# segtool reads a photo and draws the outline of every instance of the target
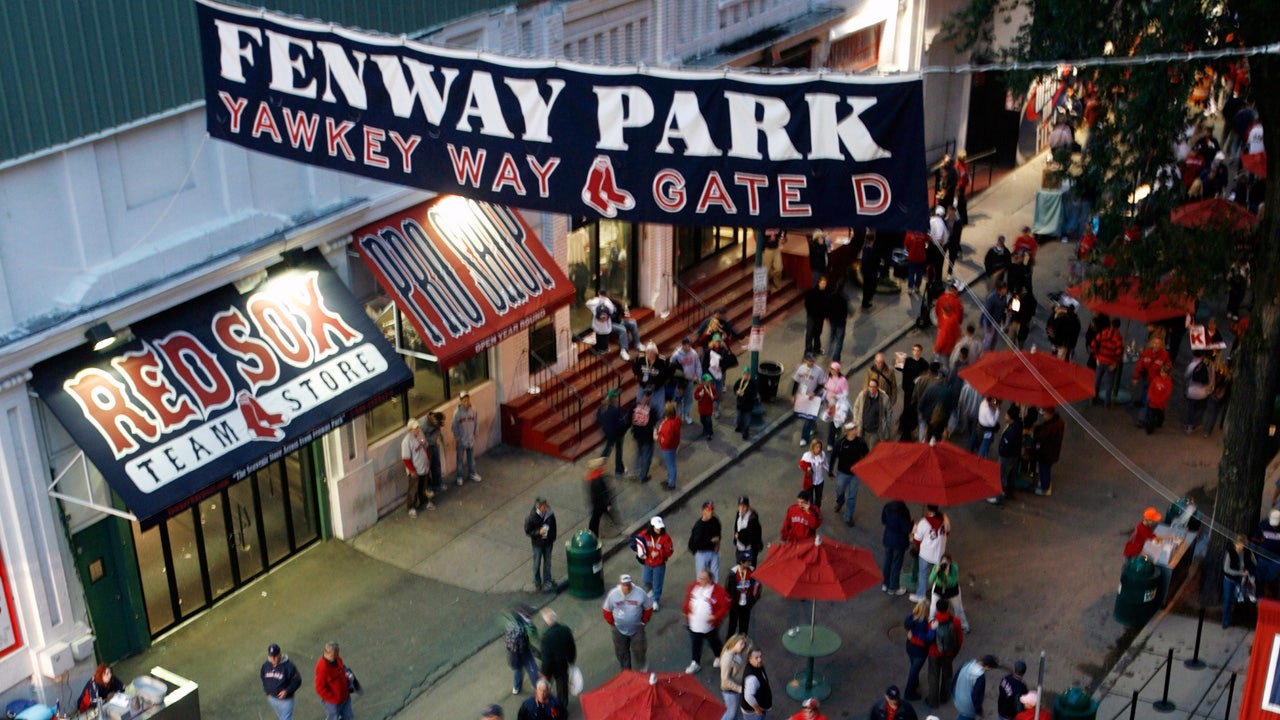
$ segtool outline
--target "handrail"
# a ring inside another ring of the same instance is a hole
[[[702,320],[711,315],[713,311],[695,291],[677,277],[675,283],[677,290],[677,304],[676,311],[678,316],[685,319],[686,329],[691,329],[697,326]]]
[[[970,175],[972,179],[969,191],[970,195],[978,191],[976,183],[977,174],[973,170],[977,163],[984,162],[986,166],[987,174],[987,178],[986,187],[991,187],[994,162],[989,159],[994,158],[997,154],[997,148],[990,148],[990,149],[973,154],[968,157],[968,161],[971,169]]]
[[[555,370],[554,365],[546,363],[536,352],[530,349],[530,355],[543,365],[543,369],[538,372],[543,379],[536,385],[542,389],[541,396],[546,403],[565,420],[571,422],[576,422],[577,434],[575,446],[581,444],[582,438],[582,417],[585,400],[579,392]],[[567,415],[563,407],[576,402],[576,412]],[[549,391],[544,387],[549,379],[555,381]]]

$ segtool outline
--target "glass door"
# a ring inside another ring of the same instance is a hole
[[[571,326],[577,333],[589,327],[591,319],[584,303],[603,289],[632,306],[637,305],[638,265],[638,246],[635,224],[611,220],[598,220],[579,217],[573,219],[571,230],[568,236],[568,275],[576,290],[574,302],[571,308]]]

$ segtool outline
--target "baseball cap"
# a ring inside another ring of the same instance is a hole
[[[942,205],[936,206],[934,214],[938,216],[944,216],[946,211]]]
[[[268,645],[267,651],[267,655],[272,657],[281,656],[281,647],[277,644],[273,643]]]
[[[886,689],[885,696],[890,699],[895,700],[900,699],[900,695],[899,688],[895,685],[891,685]]]
[[[458,398],[461,399],[470,397],[470,395],[468,391],[464,390],[459,393]]]
[[[833,371],[837,371],[842,367],[838,361],[832,361],[830,364],[830,369]]]
[[[655,515],[650,521],[650,525],[656,529],[665,529],[665,524],[661,517]]]
[[[1039,696],[1038,692],[1035,690],[1031,690],[1019,698],[1019,699],[1022,704],[1026,706],[1033,706],[1038,702]]]
[[[621,574],[619,580],[620,584],[632,584],[632,578],[630,574]]]
[[[691,338],[686,336],[686,337],[682,338],[681,343],[683,345],[692,345],[692,340]]]
[[[999,666],[999,661],[994,655],[988,654],[982,657],[981,662],[983,665],[989,668],[994,668]]]
[[[707,500],[702,505],[702,509],[714,509],[714,502]]]
[[[1162,515],[1153,507],[1149,507],[1144,510],[1143,517],[1144,521],[1158,522],[1162,519]]]
[[[1027,670],[1027,664],[1023,661],[1020,660],[1015,662],[1014,667],[1014,672],[1019,675],[1024,674]]]
[[[748,496],[744,495],[738,498],[738,505],[750,505],[750,500]]]
[[[802,702],[802,708],[807,709],[818,709],[820,706],[819,701],[815,698],[811,697]]]
[[[496,704],[491,704],[482,709],[481,714],[481,718],[490,717],[503,718],[503,710],[501,706]]]
[[[804,360],[806,361],[815,360],[815,354],[811,352],[804,352]]]
[[[844,424],[843,429],[847,431],[850,430],[856,429],[857,426],[855,422],[849,421]]]

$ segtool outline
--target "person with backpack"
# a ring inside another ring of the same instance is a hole
[[[535,685],[538,678],[538,667],[535,659],[534,648],[538,638],[538,632],[532,621],[533,609],[524,603],[515,606],[506,624],[503,636],[504,644],[508,653],[508,663],[513,671],[512,695],[519,695],[523,688],[523,680],[527,676],[531,687]]]
[[[663,590],[667,563],[674,552],[674,546],[670,536],[666,531],[663,519],[655,515],[650,521],[635,537],[633,544],[638,559],[643,566],[642,581],[652,600],[652,609],[654,613],[660,609],[659,605]]]
[[[638,473],[639,482],[644,483],[648,482],[655,441],[655,415],[651,412],[650,395],[650,390],[642,388],[633,406],[630,416],[632,437],[636,444],[636,448],[631,468],[632,472]]]
[[[936,708],[951,700],[951,682],[954,675],[953,664],[963,645],[964,632],[959,619],[951,613],[948,601],[941,598],[937,604],[937,608],[930,625],[934,632],[933,642],[929,649],[928,666],[928,692],[925,702],[932,708]]]
[[[1202,351],[1195,351],[1186,371],[1186,383],[1185,394],[1186,400],[1185,431],[1188,435],[1192,434],[1201,423],[1207,406],[1208,399],[1214,388],[1213,382],[1214,375]]]

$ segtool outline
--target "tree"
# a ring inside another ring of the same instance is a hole
[[[1112,277],[1139,276],[1142,293],[1151,293],[1158,282],[1166,283],[1164,289],[1214,293],[1225,285],[1226,272],[1241,244],[1252,253],[1254,298],[1247,332],[1233,362],[1233,385],[1212,517],[1229,533],[1251,535],[1257,524],[1271,446],[1268,438],[1280,370],[1280,151],[1268,152],[1264,194],[1266,211],[1253,237],[1240,237],[1221,228],[1186,230],[1169,224],[1169,210],[1184,199],[1182,184],[1170,181],[1177,164],[1175,146],[1189,124],[1189,100],[1196,85],[1247,66],[1248,85],[1265,132],[1273,147],[1280,147],[1280,57],[1253,50],[1280,40],[1280,26],[1274,22],[1275,0],[973,0],[948,22],[943,34],[962,52],[1003,61],[1068,61],[1105,57],[1101,63],[1075,63],[1073,76],[1097,89],[1098,119],[1081,151],[1079,183],[1092,198],[1103,228],[1098,241],[1115,262],[1105,273]],[[1211,542],[1201,599],[1207,605],[1220,594],[1221,558],[1229,539],[1218,533]],[[995,30],[1022,17],[1012,42],[996,48]],[[1040,70],[1007,73],[1009,88],[1024,88]],[[1222,50],[1247,54],[1209,59]],[[1145,185],[1151,192],[1135,202],[1135,192]],[[1205,52],[1205,58],[1186,59],[1188,53]]]

